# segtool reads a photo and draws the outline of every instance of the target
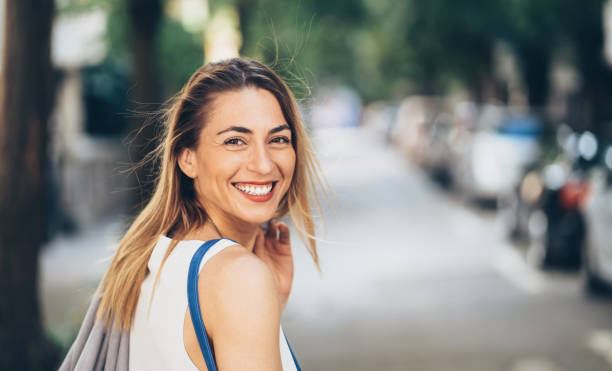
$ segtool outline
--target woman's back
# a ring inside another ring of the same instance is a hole
[[[153,286],[163,258],[172,240],[161,234],[148,263],[149,273],[142,285],[130,335],[130,370],[198,370],[185,347],[188,335],[184,330],[188,314],[187,291],[187,273],[192,256],[204,241],[195,240],[180,241],[164,263],[152,300]],[[281,326],[279,330],[279,344],[282,367],[284,371],[297,369]],[[228,239],[221,239],[207,251],[201,263],[200,270],[215,254],[236,243]],[[203,318],[208,330],[210,324],[204,311]],[[209,333],[209,343],[212,344]]]

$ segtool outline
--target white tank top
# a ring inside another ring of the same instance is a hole
[[[136,371],[198,370],[189,357],[185,348],[183,338],[184,319],[188,307],[187,288],[187,281],[188,271],[192,256],[204,242],[198,240],[180,241],[165,261],[152,301],[151,297],[154,281],[164,256],[172,240],[161,234],[148,263],[149,273],[143,282],[130,334],[129,369]],[[295,364],[281,325],[279,333],[280,352],[283,371],[298,371]],[[228,239],[222,239],[209,248],[202,260],[200,270],[211,257],[228,246],[236,243]],[[150,311],[147,315],[151,301]]]

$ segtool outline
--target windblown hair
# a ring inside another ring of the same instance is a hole
[[[273,70],[261,63],[247,58],[234,58],[207,64],[199,68],[180,91],[171,99],[163,117],[163,130],[158,146],[148,157],[159,161],[159,171],[150,200],[135,218],[120,241],[109,267],[98,288],[101,299],[97,314],[109,327],[112,322],[123,330],[129,329],[137,306],[141,285],[148,273],[147,264],[161,233],[173,238],[163,261],[190,230],[203,226],[207,219],[206,211],[198,201],[192,179],[183,174],[177,163],[178,154],[185,148],[196,149],[201,130],[206,124],[214,97],[221,93],[251,87],[265,89],[275,96],[291,129],[296,160],[292,181],[274,216],[279,219],[288,213],[301,239],[305,244],[316,266],[320,270],[315,238],[315,225],[312,213],[313,206],[320,212],[320,203],[316,192],[324,183],[305,127],[300,117],[296,101],[291,91],[285,83]]]

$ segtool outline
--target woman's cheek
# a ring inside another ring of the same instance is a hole
[[[284,190],[285,192],[289,189],[292,182],[292,179],[294,175],[295,167],[295,157],[289,156],[287,157],[286,157],[282,165],[283,178],[285,179],[285,183]]]
[[[287,169],[287,176],[291,178],[293,175],[295,169],[296,157],[295,151],[292,147],[289,151],[289,155],[287,156],[288,160]]]

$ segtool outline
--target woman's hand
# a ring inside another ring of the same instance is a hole
[[[267,232],[260,228],[258,231],[253,252],[257,256],[267,264],[274,274],[277,284],[280,303],[282,313],[288,300],[292,286],[294,267],[290,241],[289,229],[287,225],[281,222],[275,223],[270,222]]]

